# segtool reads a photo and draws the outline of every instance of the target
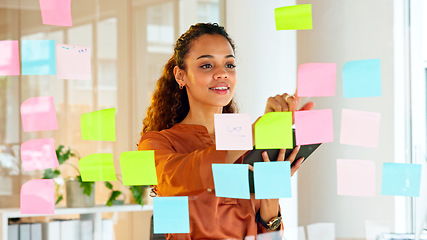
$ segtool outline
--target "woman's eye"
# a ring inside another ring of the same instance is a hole
[[[205,64],[201,66],[199,66],[203,69],[207,69],[212,68],[212,65],[210,64]]]
[[[236,65],[232,64],[227,64],[226,67],[229,68],[233,69],[236,68]]]

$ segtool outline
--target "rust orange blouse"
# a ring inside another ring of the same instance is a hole
[[[190,234],[166,234],[167,239],[243,239],[247,236],[254,237],[259,233],[268,232],[254,219],[260,205],[260,200],[255,200],[252,193],[250,199],[236,199],[217,197],[216,198],[211,163],[225,163],[226,151],[217,150],[215,145],[204,126],[184,124],[175,124],[172,128],[160,131],[153,131],[143,134],[137,150],[155,150],[155,159],[158,183],[155,189],[159,196],[189,196]],[[235,162],[240,164],[241,159]]]

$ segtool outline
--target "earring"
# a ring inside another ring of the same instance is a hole
[[[179,85],[179,88],[182,90],[184,86],[183,85]]]

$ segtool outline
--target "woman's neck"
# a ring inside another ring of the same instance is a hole
[[[189,124],[202,125],[206,127],[208,131],[209,134],[213,134],[215,133],[214,122],[214,114],[217,114],[222,113],[222,107],[201,108],[197,109],[190,107],[190,111],[181,123],[184,124]]]

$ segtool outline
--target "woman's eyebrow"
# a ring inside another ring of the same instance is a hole
[[[210,55],[202,55],[197,58],[195,59],[197,60],[203,58],[214,58],[214,56]],[[231,54],[224,57],[225,58],[235,58],[234,55]]]

